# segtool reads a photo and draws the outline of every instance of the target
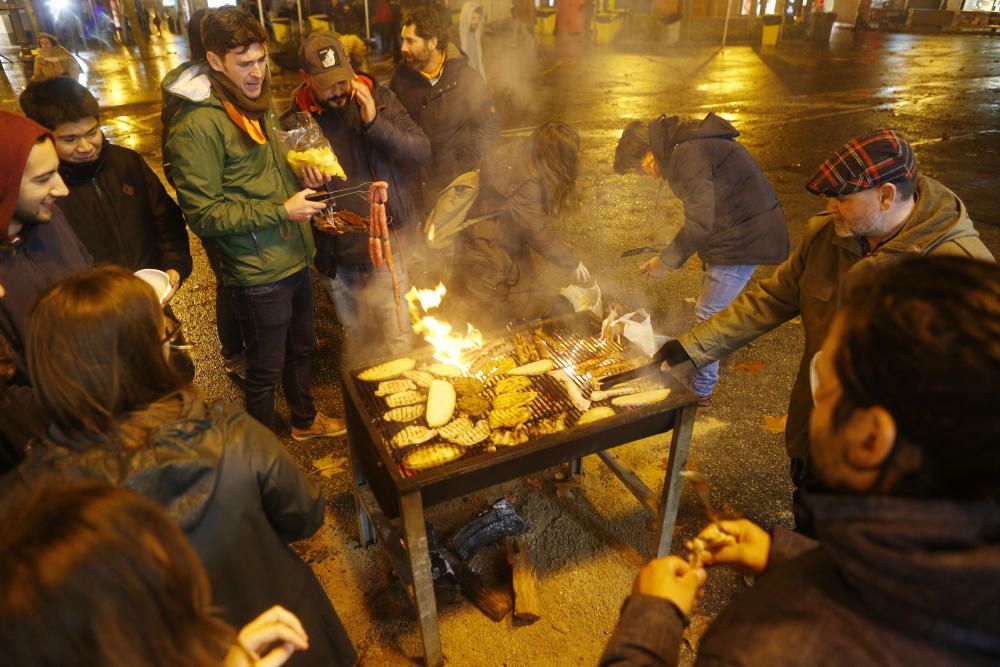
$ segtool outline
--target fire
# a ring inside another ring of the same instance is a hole
[[[483,336],[471,323],[467,323],[467,330],[464,335],[454,332],[451,324],[425,313],[439,307],[447,290],[441,282],[434,290],[412,287],[405,296],[408,303],[413,328],[416,333],[423,335],[424,339],[433,346],[435,351],[434,358],[444,363],[451,364],[467,372],[471,362],[466,360],[468,352],[482,348],[484,344]]]

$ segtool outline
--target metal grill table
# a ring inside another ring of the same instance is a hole
[[[681,385],[674,385],[669,398],[656,404],[640,407],[582,426],[571,426],[563,431],[490,452],[482,450],[436,468],[414,473],[402,467],[388,442],[393,426],[381,418],[379,402],[368,383],[355,379],[359,371],[344,369],[345,408],[361,543],[366,546],[380,538],[417,610],[426,663],[435,667],[443,662],[423,508],[563,463],[569,463],[570,474],[580,473],[582,457],[595,453],[638,499],[647,513],[656,520],[654,544],[657,557],[669,554],[683,480],[680,474],[687,462],[697,398]],[[656,494],[608,450],[621,445],[673,430],[662,494]],[[534,389],[540,393],[541,414],[550,414],[555,410],[566,410],[574,423],[580,412],[555,396],[562,386],[549,376],[538,376]],[[533,328],[558,330],[559,325],[569,323],[576,329],[583,326],[595,334],[601,324],[594,318],[578,314],[519,329],[499,337],[521,333],[530,337]],[[432,362],[432,350],[416,351],[411,357]],[[393,523],[398,517],[402,532]]]

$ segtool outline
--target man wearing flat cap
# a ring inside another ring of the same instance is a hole
[[[396,269],[401,292],[405,293],[409,287],[405,266],[409,245],[407,239],[419,222],[416,204],[404,181],[404,169],[420,167],[432,154],[429,140],[391,90],[378,84],[372,76],[354,72],[339,38],[333,32],[317,32],[305,39],[300,50],[300,72],[304,82],[293,94],[291,107],[282,120],[288,124],[296,113],[311,113],[325,134],[344,171],[347,180],[334,180],[325,186],[336,192],[361,187],[361,196],[341,196],[335,202],[336,207],[363,216],[368,216],[367,183],[375,180],[389,183],[388,209]],[[322,277],[320,283],[335,307],[338,319],[345,330],[348,359],[360,360],[362,354],[402,354],[412,347],[412,330],[401,331],[397,322],[390,274],[386,268],[375,269],[368,256],[368,233],[349,232],[333,236],[314,228],[317,251],[315,264]]]
[[[805,338],[804,352],[791,394],[785,435],[793,481],[798,489],[809,479],[807,462],[809,453],[808,422],[813,405],[809,385],[809,364],[827,334],[836,311],[842,286],[871,269],[906,255],[955,255],[993,261],[992,255],[980,239],[959,197],[931,177],[919,175],[916,159],[907,140],[894,130],[884,129],[850,140],[825,161],[806,185],[809,191],[826,199],[826,210],[811,218],[801,242],[771,276],[741,294],[731,305],[665,346],[666,364],[674,367],[689,361],[699,368],[728,355],[749,342],[800,315]]]

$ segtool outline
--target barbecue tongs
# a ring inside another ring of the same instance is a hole
[[[644,377],[665,374],[661,371],[660,366],[666,359],[666,343],[653,354],[650,362],[635,369],[612,375],[602,379],[599,383],[602,391],[608,389],[613,386],[635,379]]]

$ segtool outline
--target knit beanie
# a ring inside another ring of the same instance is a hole
[[[19,195],[21,181],[30,151],[40,137],[51,136],[50,132],[40,125],[24,116],[0,110],[0,127],[4,128],[0,135],[0,242],[7,239],[8,229],[13,217]]]

